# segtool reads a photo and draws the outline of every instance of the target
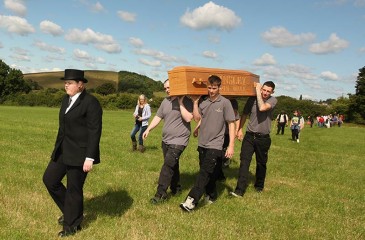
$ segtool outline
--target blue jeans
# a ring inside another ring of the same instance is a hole
[[[143,145],[143,134],[147,128],[149,126],[144,126],[142,127],[141,125],[135,124],[133,129],[130,134],[131,140],[134,142],[136,142],[136,138],[135,135],[136,135],[138,131],[140,131],[139,136],[139,145]]]

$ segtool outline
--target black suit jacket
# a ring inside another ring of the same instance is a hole
[[[84,90],[66,114],[65,113],[68,103],[69,95],[64,96],[59,114],[59,127],[54,150],[53,151],[51,157],[52,161],[57,161],[58,157],[62,154],[62,159],[64,164],[72,166],[83,166],[86,157],[93,158],[94,160],[94,165],[100,163],[100,150],[99,146],[102,129],[102,109],[98,100],[93,96],[89,94]]]

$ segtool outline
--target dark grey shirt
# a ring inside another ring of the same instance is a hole
[[[276,105],[277,101],[276,97],[271,96],[270,98],[263,102],[268,103],[271,105],[271,109],[263,112],[259,111],[257,104],[257,98],[255,97],[250,97],[246,103],[245,107],[244,108],[243,114],[249,114],[249,121],[247,127],[247,131],[257,133],[266,134],[270,134],[271,126],[273,118],[273,111]]]
[[[208,98],[199,104],[199,111],[201,115],[201,121],[199,137],[198,144],[201,147],[205,148],[222,150],[224,139],[225,130],[226,122],[234,122],[235,118],[234,112],[231,104],[229,100],[222,96],[220,96],[213,102]]]
[[[164,120],[164,123],[162,131],[162,141],[168,145],[173,144],[187,146],[191,132],[191,128],[190,123],[186,122],[182,117],[180,110],[180,107],[177,96],[172,102],[170,97],[166,97],[162,102],[156,114],[159,117]],[[183,103],[188,112],[193,112],[193,103],[189,98],[185,97]]]

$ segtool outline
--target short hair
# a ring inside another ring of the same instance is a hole
[[[265,83],[264,81],[263,87],[265,85],[272,88],[273,91],[275,89],[275,85],[274,82],[270,81],[266,81]]]
[[[170,80],[168,79],[167,79],[162,83],[164,84]]]
[[[210,84],[210,85],[214,85],[215,84],[219,87],[220,87],[222,80],[221,82],[221,78],[216,75],[212,75],[210,76],[209,76],[208,80]]]

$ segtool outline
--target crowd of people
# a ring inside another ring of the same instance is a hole
[[[316,121],[318,127],[324,127],[328,128],[336,126],[340,127],[343,123],[345,117],[341,114],[336,113],[327,115],[320,116],[320,115],[315,118],[310,115],[305,119],[298,110],[294,110],[292,116],[288,117],[287,113],[283,110],[276,116],[277,135],[281,134],[282,135],[284,134],[285,128],[289,126],[292,134],[291,140],[294,142],[300,143],[300,131],[304,128],[305,124],[310,125],[311,129]]]
[[[329,128],[336,126],[341,127],[344,121],[344,116],[341,114],[334,113],[334,114],[325,115],[321,115],[316,117],[317,125],[318,127],[322,127]]]

